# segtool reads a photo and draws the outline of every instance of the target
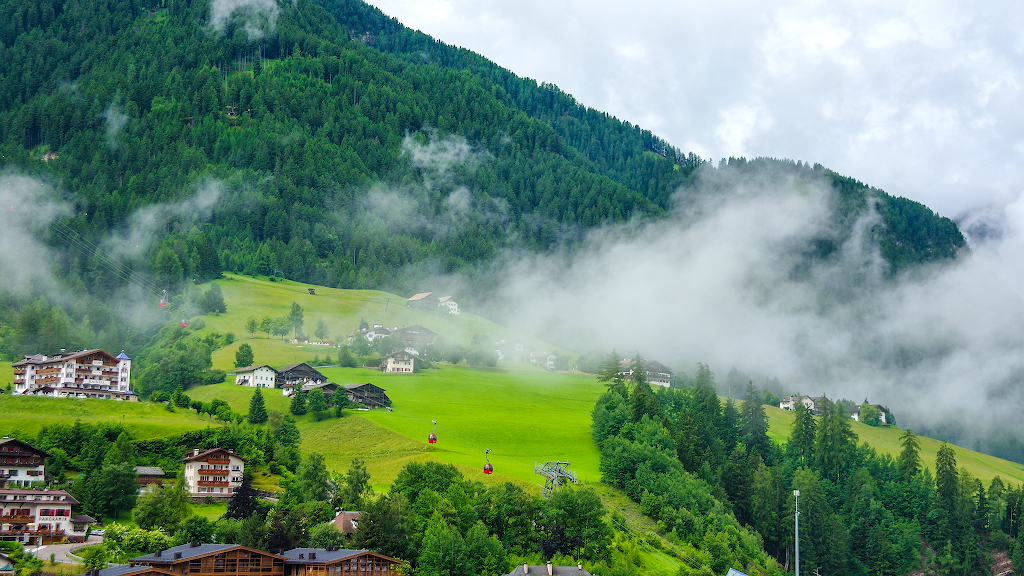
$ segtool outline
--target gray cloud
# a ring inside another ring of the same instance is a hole
[[[1024,188],[1024,110],[1018,105],[1024,85],[1024,55],[1018,33],[1024,20],[1020,5],[942,0],[925,5],[912,0],[893,2],[811,2],[807,0],[779,0],[772,2],[559,2],[482,3],[462,0],[372,0],[387,13],[446,42],[471,48],[519,74],[556,84],[585,104],[649,128],[681,148],[712,158],[742,155],[784,157],[820,163],[895,194],[918,200],[949,216],[993,203],[1006,204]]]
[[[244,28],[250,40],[261,38],[276,27],[276,22],[279,15],[279,6],[277,0],[212,0],[210,14],[210,25],[218,32],[223,30],[228,20],[237,13],[244,19]]]
[[[35,290],[41,290],[49,294],[57,293],[58,289],[50,274],[50,266],[53,261],[49,250],[39,239],[46,231],[47,226],[56,219],[71,214],[70,206],[54,199],[51,189],[36,179],[20,175],[10,170],[4,170],[0,175],[0,199],[3,203],[0,209],[4,223],[0,228],[0,289],[20,295],[28,294]]]
[[[895,284],[884,279],[886,267],[872,240],[871,229],[879,223],[877,214],[869,209],[856,224],[837,257],[808,267],[804,252],[810,239],[837,234],[826,226],[832,195],[827,186],[778,180],[745,183],[731,190],[716,189],[715,201],[679,211],[666,220],[609,227],[591,233],[585,247],[571,254],[538,255],[512,260],[505,272],[504,288],[495,300],[511,326],[578,350],[636,351],[691,373],[697,360],[709,363],[722,380],[731,365],[751,373],[777,375],[789,390],[889,404],[904,424],[933,425],[943,421],[970,421],[979,434],[999,429],[1022,430],[1017,414],[1024,408],[1024,332],[1024,300],[1009,287],[1011,279],[992,274],[1001,266],[999,255],[1024,242],[1024,199],[1005,213],[1015,232],[951,266],[925,268]]]

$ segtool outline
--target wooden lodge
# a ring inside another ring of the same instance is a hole
[[[285,576],[400,576],[402,561],[381,554],[365,550],[297,548],[282,553],[287,559],[285,565]]]
[[[349,400],[353,403],[361,404],[368,408],[388,408],[391,404],[391,400],[386,394],[384,389],[370,383],[362,383],[358,384],[347,384],[344,386],[349,396]]]
[[[120,566],[101,570],[96,574],[84,574],[80,576],[236,576],[257,574],[271,576],[400,576],[402,561],[367,550],[345,550],[334,548],[298,548],[275,554],[233,544],[218,544],[190,543],[130,559],[130,566]]]

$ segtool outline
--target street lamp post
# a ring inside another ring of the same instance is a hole
[[[799,576],[800,572],[799,547],[799,502],[800,490],[794,490],[793,494],[795,498],[795,519],[794,517],[795,525],[795,576]]]

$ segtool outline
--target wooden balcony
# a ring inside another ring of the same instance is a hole
[[[216,486],[227,487],[229,483],[227,480],[200,480],[196,483],[200,486]]]
[[[224,470],[212,469],[199,469],[198,472],[201,475],[208,475],[225,476],[230,474],[230,470],[222,469]]]
[[[19,514],[15,515],[6,515],[0,516],[0,523],[25,522],[34,522],[35,518],[32,514]]]
[[[215,464],[230,464],[230,458],[214,457],[210,457],[205,460],[206,463]]]

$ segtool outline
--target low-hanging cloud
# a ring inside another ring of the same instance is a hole
[[[209,180],[202,183],[193,195],[179,202],[154,204],[143,207],[129,216],[127,226],[119,232],[115,232],[104,242],[103,249],[112,256],[136,257],[147,252],[156,238],[164,235],[170,228],[185,229],[196,223],[201,222],[209,218],[224,196],[224,184],[218,180]]]
[[[245,32],[250,40],[261,38],[275,29],[280,10],[277,0],[212,0],[210,14],[210,24],[213,29],[219,32],[224,29],[229,19],[236,15],[243,19]]]
[[[732,365],[753,373],[777,375],[791,392],[869,400],[890,406],[905,424],[926,425],[970,419],[979,434],[1002,428],[1020,429],[1018,413],[1024,406],[1024,302],[983,260],[1013,242],[1024,242],[1024,210],[1009,209],[1019,226],[1013,234],[985,250],[986,256],[965,255],[953,264],[923,268],[892,281],[873,235],[881,220],[870,204],[847,234],[829,228],[832,192],[827,185],[774,181],[750,183],[727,190],[702,191],[710,200],[657,221],[607,227],[591,233],[584,247],[571,254],[538,255],[509,262],[499,298],[508,324],[577,350],[616,349],[628,355],[635,351],[687,372],[702,360],[723,376]],[[842,238],[842,248],[826,261],[807,257],[810,241],[820,237]]]
[[[36,179],[5,170],[0,176],[0,201],[4,202],[0,209],[4,222],[0,229],[0,290],[22,296],[38,290],[51,294],[58,292],[57,286],[50,273],[50,267],[53,260],[49,249],[39,238],[44,235],[48,226],[55,220],[71,213],[70,206],[54,198],[50,188]]]

